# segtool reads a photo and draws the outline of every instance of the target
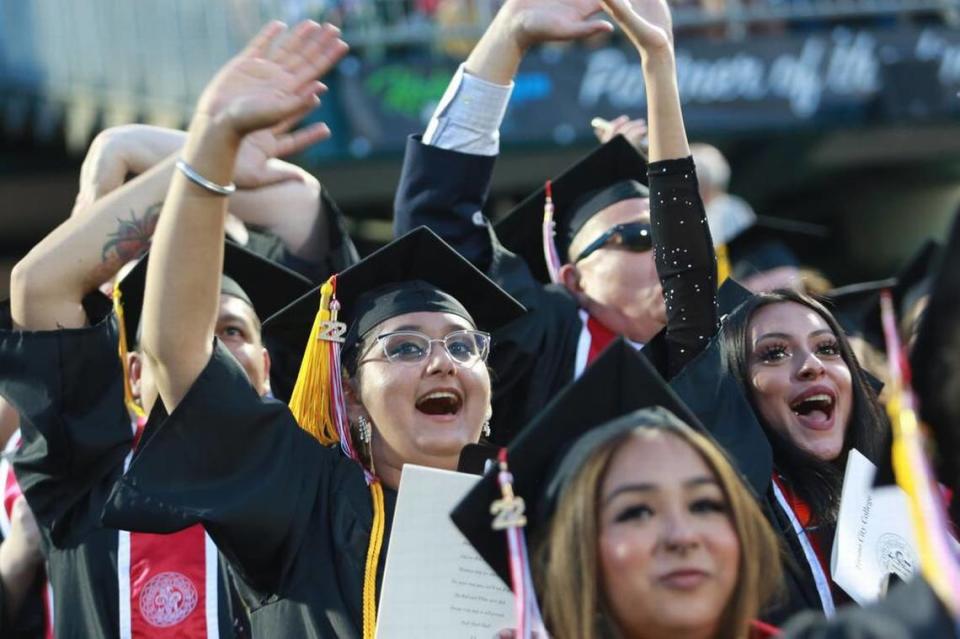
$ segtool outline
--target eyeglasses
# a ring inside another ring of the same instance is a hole
[[[376,338],[383,350],[384,355],[388,361],[413,364],[422,362],[430,356],[434,343],[440,343],[451,360],[461,366],[470,368],[480,361],[486,361],[489,352],[490,334],[481,331],[464,329],[452,332],[441,339],[433,339],[422,333],[415,331],[398,331],[382,334]]]
[[[607,245],[612,243],[627,250],[635,252],[644,252],[652,249],[652,238],[650,224],[642,222],[633,222],[615,225],[603,233],[586,247],[573,262],[575,264]]]

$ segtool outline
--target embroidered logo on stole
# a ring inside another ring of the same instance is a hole
[[[219,638],[217,549],[200,524],[171,534],[118,532],[118,573],[120,601],[120,639]],[[144,424],[134,422],[134,449],[142,435]],[[124,462],[124,473],[128,468],[133,455],[132,450]]]
[[[196,608],[198,601],[198,592],[192,581],[179,572],[163,572],[151,578],[144,586],[139,598],[140,613],[149,624],[156,627],[167,627],[176,625],[185,619]]]

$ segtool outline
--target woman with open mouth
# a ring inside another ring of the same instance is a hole
[[[755,620],[763,604],[780,594],[779,544],[760,507],[723,452],[650,365],[620,340],[526,427],[505,452],[513,492],[524,500],[531,575],[542,605],[544,627],[553,639],[667,638],[740,639],[770,637],[776,629]],[[496,572],[518,592],[507,560],[509,554],[505,533],[493,526],[491,502],[500,497],[497,472],[490,471],[453,511],[452,520]],[[535,595],[524,594],[525,607],[535,608]],[[509,628],[497,637],[512,638],[519,636]]]
[[[491,470],[456,507],[450,517],[483,558],[513,590],[528,622],[523,629],[503,629],[495,639],[544,638],[544,630],[554,639],[768,639],[918,639],[958,637],[954,618],[923,578],[894,588],[886,598],[864,609],[850,604],[829,619],[812,611],[795,616],[780,629],[756,619],[764,606],[782,597],[781,544],[750,490],[695,416],[647,363],[621,342],[615,343],[581,378],[562,393],[526,427],[505,452],[501,468]],[[529,582],[516,580],[516,553],[508,543],[506,531],[494,525],[500,505],[512,497],[522,499],[522,532],[529,544]],[[509,476],[509,492],[503,489],[503,476]]]
[[[830,579],[829,561],[847,456],[855,448],[879,466],[888,448],[889,425],[863,370],[856,360],[842,328],[826,307],[806,296],[788,290],[752,296],[724,321],[720,334],[729,374],[733,376],[749,401],[772,450],[773,474],[768,494],[772,512],[801,569],[791,589],[792,608],[802,607],[801,602],[830,612],[844,597]]]
[[[306,21],[288,33],[281,23],[271,23],[209,83],[202,96],[158,224],[147,275],[142,334],[143,351],[154,365],[163,411],[155,410],[135,459],[115,488],[103,519],[108,526],[161,534],[202,523],[226,560],[251,623],[252,637],[374,638],[378,592],[402,467],[410,463],[455,471],[462,447],[479,440],[490,417],[489,332],[521,316],[523,307],[425,227],[414,230],[340,273],[263,323],[264,330],[305,353],[290,407],[256,394],[240,366],[213,334],[226,205],[238,144],[251,133],[308,113],[323,87],[314,79],[347,51],[336,27]],[[320,140],[329,133],[323,124],[308,126],[294,134]]]

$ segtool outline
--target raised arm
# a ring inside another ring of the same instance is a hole
[[[398,236],[422,224],[430,227],[479,268],[487,270],[492,256],[488,229],[475,221],[487,199],[495,158],[499,150],[499,129],[512,89],[513,79],[526,52],[533,45],[548,41],[572,40],[611,30],[609,22],[589,19],[600,10],[599,0],[508,0],[501,8],[461,68],[454,76],[424,133],[422,141],[412,138],[408,142],[402,175],[395,199],[394,234]]]
[[[199,101],[181,158],[195,178],[191,180],[183,170],[174,173],[154,238],[151,260],[147,272],[141,345],[154,370],[158,389],[167,409],[173,411],[209,360],[218,306],[226,198],[196,182],[203,180],[219,185],[230,185],[235,177],[236,160],[243,139],[252,133],[298,121],[318,103],[317,95],[324,87],[315,79],[333,67],[348,49],[335,27],[305,21],[278,43],[287,30],[280,22],[267,25],[244,50],[225,65],[207,86]],[[325,124],[316,124],[296,132],[280,136],[280,144],[301,147],[330,135]]]
[[[604,0],[604,6],[635,45],[641,57],[647,95],[649,151],[649,177],[652,232],[657,270],[664,293],[667,315],[666,339],[668,347],[667,374],[671,378],[707,346],[708,341],[718,328],[716,259],[684,126],[677,81],[670,11],[665,0]]]
[[[121,186],[130,174],[139,175],[149,170],[176,152],[182,145],[186,135],[183,131],[156,126],[139,124],[129,124],[111,127],[102,131],[95,137],[88,150],[81,167],[78,192],[72,215],[83,215],[90,211],[94,203]]]
[[[300,167],[277,159],[296,150],[280,148],[275,131],[264,131],[248,137],[241,149],[235,179],[239,190],[230,198],[229,211],[241,222],[259,227],[277,236],[291,254],[306,261],[319,261],[329,249],[326,216],[320,195],[321,185],[315,177]],[[73,215],[83,214],[91,208],[94,202],[120,186],[128,174],[140,175],[180,152],[187,137],[186,131],[141,124],[130,124],[110,128],[100,133],[92,143],[81,169],[80,187]],[[168,178],[173,174],[173,160],[166,164]]]
[[[127,125],[102,132],[91,146],[82,168],[79,195],[71,217],[40,242],[16,266],[11,277],[11,312],[18,327],[34,330],[83,327],[88,322],[81,303],[85,296],[113,277],[127,261],[139,258],[149,247],[175,167],[175,152],[182,147],[187,135],[182,131],[139,125]],[[263,220],[271,217],[289,239],[294,254],[313,238],[326,235],[326,224],[321,211],[319,182],[299,168],[274,158],[297,151],[299,137],[284,135],[293,122],[246,140],[237,159],[236,181],[241,188],[230,198],[230,208]],[[143,172],[134,179],[122,185],[126,174]]]
[[[81,304],[83,298],[103,283],[111,279],[127,261],[138,258],[147,248],[160,211],[160,202],[169,179],[172,160],[155,167],[135,180],[101,198],[82,214],[71,216],[41,241],[15,267],[11,276],[11,311],[15,325],[29,330],[54,330],[60,328],[76,328],[86,325],[87,319]]]
[[[691,155],[683,121],[677,81],[671,18],[669,8],[664,0],[603,0],[604,9],[613,17],[635,45],[641,57],[647,96],[647,120],[649,131],[649,162],[685,158]]]

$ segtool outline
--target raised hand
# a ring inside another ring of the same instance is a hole
[[[612,25],[604,20],[590,19],[600,12],[602,8],[599,0],[507,0],[500,12],[520,48],[525,49],[534,44],[550,41],[574,40],[612,31]]]
[[[347,53],[348,47],[339,37],[339,29],[307,20],[288,33],[283,23],[273,22],[266,25],[244,50],[223,67],[205,89],[198,104],[196,118],[206,118],[232,132],[239,138],[262,129],[270,129],[270,135],[261,136],[256,147],[268,157],[292,152],[327,137],[330,133],[325,124],[319,123],[294,132],[289,131],[295,123],[319,103],[318,95],[326,89],[317,79],[331,69]]]
[[[330,131],[324,123],[318,123],[311,134],[308,129],[291,133],[287,130],[296,122],[291,119],[273,128],[256,131],[245,138],[238,154],[234,177],[235,182],[240,189],[253,189],[289,180],[302,180],[303,173],[298,167],[275,159],[290,155],[299,151],[314,143],[329,137]]]
[[[651,55],[671,51],[673,46],[672,23],[671,15],[666,0],[601,0],[603,7],[644,55]]]
[[[598,117],[591,120],[591,125],[599,142],[604,144],[617,135],[623,135],[631,145],[640,151],[646,153],[647,137],[648,131],[646,121],[642,118],[632,120],[626,115],[621,115],[612,121],[608,121]]]

